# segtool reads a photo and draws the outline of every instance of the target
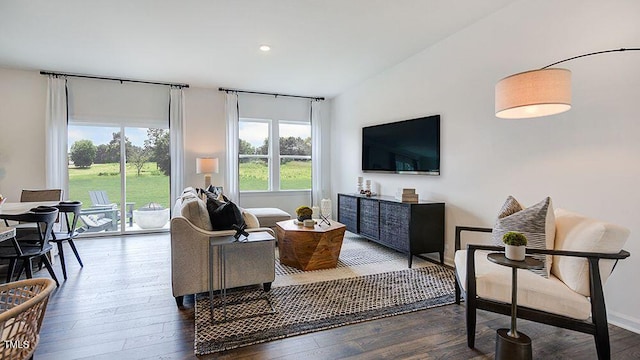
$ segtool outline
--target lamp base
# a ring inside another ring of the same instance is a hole
[[[515,359],[530,360],[532,359],[532,348],[531,339],[526,335],[518,331],[518,338],[511,337],[509,334],[509,329],[502,328],[497,330],[495,358],[497,360],[511,360]]]
[[[204,176],[205,184],[205,189],[207,189],[211,184],[211,175],[207,174]]]

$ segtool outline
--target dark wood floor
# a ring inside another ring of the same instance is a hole
[[[41,333],[41,339],[35,358],[39,360],[87,358],[98,359],[193,359],[194,323],[193,299],[185,299],[185,309],[177,309],[170,288],[170,258],[169,235],[152,235],[78,240],[77,244],[86,267],[81,269],[70,252],[68,259],[69,278],[52,294]],[[347,358],[368,359],[493,359],[496,328],[508,327],[509,321],[505,316],[481,312],[478,317],[476,349],[466,348],[463,306],[450,305],[442,307],[290,338],[235,350],[205,358],[236,359],[342,359]],[[519,329],[533,338],[534,359],[595,359],[595,345],[591,336],[519,320]],[[611,325],[612,359],[640,359],[640,335]],[[53,265],[61,279],[60,264]],[[47,276],[46,271],[41,271],[36,276]]]

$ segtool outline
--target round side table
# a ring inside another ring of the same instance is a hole
[[[517,331],[516,323],[517,315],[517,269],[543,269],[543,262],[527,255],[523,261],[518,261],[507,259],[504,253],[491,253],[486,256],[490,261],[500,265],[512,268],[512,291],[511,314],[511,329],[502,328],[497,330],[496,341],[495,360],[519,359],[532,360],[532,350],[531,339],[523,333]]]

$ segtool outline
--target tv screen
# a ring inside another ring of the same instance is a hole
[[[440,175],[440,115],[432,116],[373,126],[364,127],[362,131],[362,171],[436,175]]]

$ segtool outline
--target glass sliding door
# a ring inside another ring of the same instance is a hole
[[[169,213],[170,172],[169,149],[169,130],[156,128],[99,126],[87,125],[69,125],[68,139],[69,147],[69,190],[68,199],[83,201],[83,206],[79,226],[79,231],[86,234],[97,233],[119,233],[135,231],[148,231],[168,229]]]
[[[126,149],[125,203],[126,223],[124,229],[128,231],[169,229],[170,189],[170,178],[169,129],[126,127],[124,131],[127,140]]]
[[[122,153],[120,135],[120,128],[109,126],[78,126],[70,125],[68,129],[69,179],[69,193],[67,197],[70,200],[78,200],[83,203],[81,216],[78,223],[79,231],[88,233],[107,232],[118,232],[120,223],[120,213],[118,205],[121,195],[121,166],[120,161]]]

